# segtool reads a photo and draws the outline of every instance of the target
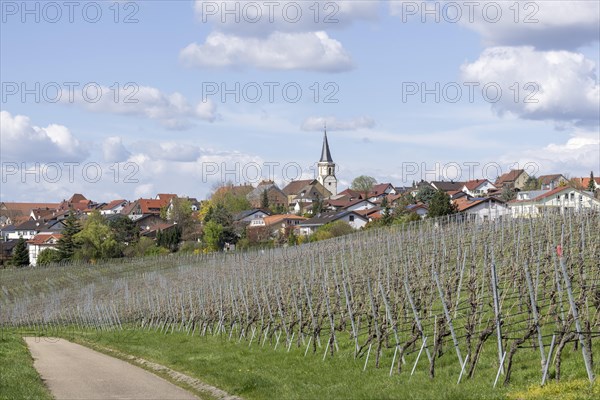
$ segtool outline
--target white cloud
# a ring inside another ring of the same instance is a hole
[[[196,105],[190,105],[187,99],[181,94],[177,92],[170,94],[166,94],[155,88],[147,86],[139,86],[135,84],[120,86],[118,91],[98,84],[100,96],[96,102],[96,90],[91,89],[87,92],[75,90],[72,102],[83,106],[90,111],[123,115],[138,116],[156,120],[166,128],[177,130],[186,129],[192,126],[194,121],[199,120],[213,122],[217,117],[216,107],[208,98],[206,102],[201,102]],[[71,101],[67,96],[62,96],[60,100],[67,104]]]
[[[264,39],[238,36],[216,32],[211,33],[203,44],[191,43],[180,52],[180,59],[186,65],[192,67],[241,67],[250,66],[261,69],[322,71],[331,72],[345,71],[352,68],[351,58],[339,41],[330,38],[325,31],[293,33],[274,32]]]
[[[541,50],[560,49],[573,49],[598,41],[598,27],[600,23],[600,3],[596,1],[581,0],[557,1],[492,1],[487,0],[474,2],[438,1],[432,2],[390,1],[390,14],[400,17],[404,23],[409,20],[436,23],[436,18],[441,23],[457,23],[480,34],[485,46],[514,46],[531,45]],[[431,14],[424,13],[427,10],[437,10]]]
[[[526,119],[564,121],[584,125],[597,125],[599,120],[600,92],[595,63],[581,54],[565,51],[537,51],[530,47],[497,47],[486,49],[475,62],[465,64],[461,67],[463,81],[468,82],[479,82],[482,88],[487,83],[497,83],[503,91],[499,101],[491,105],[498,114],[509,112]],[[519,94],[515,100],[515,82],[519,87]],[[524,87],[529,83],[534,83],[528,88]],[[532,91],[539,87],[537,94]],[[496,94],[491,94],[489,98],[494,98]],[[532,98],[525,99],[530,93]]]
[[[121,162],[127,160],[131,154],[125,147],[122,142],[122,138],[118,137],[107,137],[102,144],[102,149],[103,153],[104,161],[109,162]]]
[[[60,162],[65,161],[74,162],[84,160],[88,155],[88,150],[64,125],[51,124],[44,128],[31,124],[29,117],[21,115],[12,116],[8,111],[0,111],[0,146],[3,160],[8,161],[31,162]]]
[[[302,32],[335,29],[343,29],[358,20],[373,21],[377,19],[380,5],[379,0],[369,0],[335,1],[331,0],[299,1],[256,2],[233,0],[214,1],[196,0],[194,4],[194,10],[198,19],[204,23],[209,23],[219,31],[242,35],[265,36],[274,31],[287,32]]]
[[[588,176],[590,169],[596,172],[600,170],[600,133],[581,129],[576,129],[564,143],[551,143],[543,147],[526,149],[522,151],[514,152],[505,155],[502,160],[508,163],[512,163],[516,162],[520,165],[524,165],[527,163],[534,163],[539,168],[540,174],[558,173],[573,174],[572,176]]]
[[[158,143],[154,142],[139,142],[132,145],[137,154],[143,154],[152,160],[158,160],[180,162],[192,162],[197,160],[200,156],[202,151],[199,147],[183,143],[169,142]]]
[[[347,120],[338,120],[336,117],[331,116],[327,117],[308,117],[302,124],[301,129],[307,131],[322,131],[326,124],[327,130],[334,131],[353,131],[363,129],[370,129],[375,126],[375,122],[372,118],[364,116],[359,117]]]

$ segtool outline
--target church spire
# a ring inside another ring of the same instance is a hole
[[[334,163],[333,162],[328,143],[326,131],[326,126],[325,124],[324,130],[324,134],[322,152],[320,162]]]

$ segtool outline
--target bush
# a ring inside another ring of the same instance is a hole
[[[40,252],[37,258],[37,265],[41,266],[60,262],[61,258],[60,254],[57,250],[50,248],[46,248]]]

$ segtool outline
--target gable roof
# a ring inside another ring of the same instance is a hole
[[[486,182],[490,184],[492,183],[487,179],[474,179],[476,180],[471,180],[464,182],[464,187],[471,191],[475,190],[486,183]]]
[[[512,182],[516,181],[520,175],[524,173],[524,169],[514,169],[516,170],[511,170],[508,172],[498,177],[495,183],[497,185],[501,185],[505,183]]]
[[[57,233],[53,233],[49,234],[39,234],[35,236],[31,239],[27,241],[28,244],[37,245],[41,245],[48,244],[48,242],[53,241],[58,241],[64,235]]]
[[[464,182],[444,181],[431,181],[430,183],[433,187],[437,189],[445,192],[452,191],[459,191],[463,188]]]
[[[101,207],[102,210],[111,210],[117,207],[126,202],[128,201],[123,199],[119,199],[117,200],[113,200],[111,201],[107,204]]]
[[[277,214],[279,215],[274,215],[268,216],[263,218],[264,221],[266,226],[268,226],[276,224],[281,222],[285,220],[294,220],[303,221],[307,219],[307,218],[293,214]]]
[[[295,195],[296,195],[306,186],[311,184],[317,180],[315,179],[307,179],[305,180],[300,180],[292,181],[285,186],[282,190],[283,193],[288,196]]]
[[[18,202],[2,202],[0,205],[0,213],[4,214],[12,212],[16,215],[29,215],[33,209],[51,209],[55,210],[59,208],[60,203],[40,203]]]
[[[254,208],[256,209],[245,210],[238,213],[233,216],[233,220],[235,221],[239,221],[243,219],[253,215],[259,212],[261,212],[267,215],[271,215],[271,213],[269,210],[258,208]]]
[[[381,183],[373,186],[371,191],[369,194],[370,197],[377,196],[384,194],[385,194],[386,189],[390,187],[395,190],[394,186],[390,183]]]
[[[369,221],[367,218],[354,211],[342,210],[344,211],[324,212],[318,214],[314,217],[310,219],[300,223],[301,226],[319,226],[324,225],[328,223],[334,222],[346,216],[351,214],[365,221]]]
[[[542,185],[548,185],[553,182],[558,180],[562,177],[565,181],[567,179],[561,174],[551,174],[549,175],[543,175],[538,178],[539,183]]]
[[[467,210],[480,204],[488,202],[494,202],[503,203],[505,202],[495,197],[477,198],[470,197],[462,197],[453,201],[457,208],[457,212],[462,212]]]

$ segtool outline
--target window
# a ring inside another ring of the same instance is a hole
[[[354,222],[354,215],[350,215],[349,217],[349,221],[352,222]]]

